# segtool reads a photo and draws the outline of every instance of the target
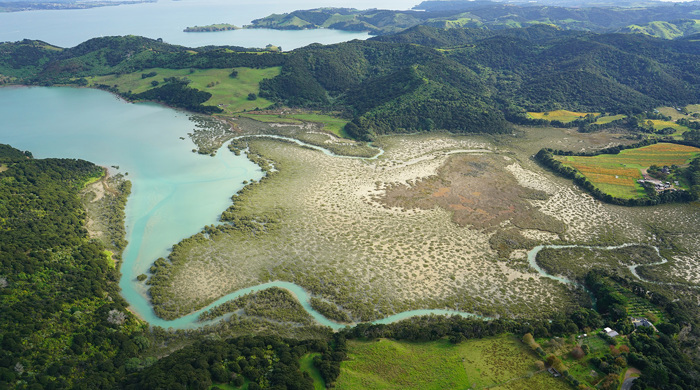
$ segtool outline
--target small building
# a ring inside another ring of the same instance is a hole
[[[631,321],[635,329],[641,327],[650,327],[654,329],[655,332],[656,330],[655,326],[647,319],[645,318],[631,318]]]
[[[604,327],[604,332],[610,337],[614,337],[619,336],[619,333],[608,327],[606,327],[605,329]]]

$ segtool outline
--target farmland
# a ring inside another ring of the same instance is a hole
[[[513,336],[504,335],[493,338],[470,340],[454,345],[445,340],[419,343],[396,341],[381,339],[377,341],[348,341],[348,353],[349,359],[341,364],[341,373],[336,384],[337,390],[366,388],[379,389],[476,389],[491,388],[516,390],[537,388],[558,389],[569,389],[568,385],[562,380],[555,379],[545,372],[541,372],[535,367],[538,357]]]
[[[556,158],[563,163],[576,169],[588,179],[591,183],[606,193],[621,198],[632,198],[645,196],[644,190],[636,181],[642,178],[642,171],[653,165],[664,166],[685,165],[693,158],[700,155],[700,149],[688,146],[664,143],[660,143],[640,148],[624,150],[617,154],[605,154],[592,157],[586,156],[557,156]]]
[[[622,114],[617,114],[619,115],[609,115],[598,117],[595,123],[598,124],[605,124],[618,120],[627,118],[627,116]]]
[[[666,128],[670,128],[675,131],[669,135],[674,138],[678,139],[682,138],[680,136],[685,132],[689,130],[689,128],[671,121],[657,120],[649,120],[652,122],[652,126],[655,131],[661,130]]]
[[[273,78],[280,73],[279,67],[261,69],[243,68],[235,68],[238,73],[236,77],[230,77],[232,69],[172,69],[154,68],[128,74],[99,76],[89,78],[89,85],[94,86],[98,84],[103,84],[116,87],[120,92],[131,92],[135,94],[154,88],[153,82],[163,83],[164,78],[174,77],[185,78],[191,81],[189,86],[199,90],[211,93],[212,97],[203,104],[217,106],[224,110],[222,114],[230,114],[260,108],[268,107],[272,103],[266,99],[258,97],[254,100],[249,100],[248,96],[252,93],[257,95],[259,91],[259,83],[266,78]]]
[[[528,116],[534,119],[543,119],[551,121],[559,121],[565,123],[573,121],[584,117],[589,114],[600,115],[597,113],[575,112],[566,110],[554,110],[556,111],[542,112],[527,112]]]
[[[699,103],[694,105],[689,105],[684,108],[688,115],[681,111],[680,111],[673,107],[660,107],[656,109],[662,114],[670,117],[674,121],[682,118],[693,119],[692,114],[700,113],[700,107]]]

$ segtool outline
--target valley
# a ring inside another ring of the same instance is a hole
[[[0,136],[0,190],[0,387],[27,389],[88,388],[121,389],[239,389],[386,388],[619,389],[624,381],[646,389],[698,388],[700,331],[700,202],[700,59],[693,20],[663,21],[682,12],[694,15],[696,4],[609,8],[608,20],[600,19],[596,9],[495,4],[489,1],[427,2],[424,11],[387,11],[326,8],[271,15],[240,28],[193,17],[175,31],[201,41],[230,34],[271,34],[267,28],[371,31],[380,36],[329,45],[271,41],[256,48],[205,45],[177,46],[167,39],[102,34],[69,48],[33,39],[0,43]],[[189,10],[193,5],[146,3],[134,7]]]

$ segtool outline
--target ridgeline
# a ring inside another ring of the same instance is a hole
[[[686,105],[700,100],[700,53],[698,41],[691,39],[661,40],[641,35],[619,34],[600,34],[560,30],[550,26],[538,25],[522,29],[488,30],[463,28],[444,29],[417,26],[395,35],[325,46],[316,44],[287,53],[271,52],[257,53],[238,47],[206,47],[191,49],[135,36],[95,38],[73,48],[63,49],[41,42],[28,40],[0,45],[0,72],[5,83],[40,85],[66,84],[87,85],[90,76],[127,74],[155,69],[267,68],[281,66],[281,74],[261,81],[259,96],[280,105],[341,111],[353,121],[345,129],[349,135],[361,140],[370,140],[377,134],[439,130],[461,133],[511,133],[510,122],[520,123],[526,119],[525,112],[565,109],[587,112],[611,112],[631,115],[662,106]],[[154,84],[151,90],[135,94],[118,92],[127,99],[155,100],[193,111],[215,113],[220,111],[217,106],[207,106],[208,92],[195,90],[184,79],[170,79]],[[97,85],[117,93],[111,85]]]

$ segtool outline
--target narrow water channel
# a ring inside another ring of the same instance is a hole
[[[259,180],[264,173],[247,158],[223,151],[212,157],[192,153],[193,145],[189,139],[182,139],[193,127],[186,114],[156,104],[129,104],[103,91],[84,89],[42,88],[0,88],[0,117],[4,118],[0,131],[0,141],[20,149],[32,151],[35,157],[81,158],[105,166],[114,166],[112,173],[124,173],[132,183],[132,192],[126,208],[127,239],[129,243],[123,255],[121,287],[123,295],[135,313],[152,325],[179,329],[200,327],[218,321],[198,322],[197,317],[203,311],[246,294],[272,287],[284,288],[292,293],[319,324],[338,329],[348,325],[333,322],[311,308],[309,295],[301,286],[283,281],[276,281],[242,289],[222,297],[203,309],[172,321],[161,319],[153,312],[144,284],[136,281],[136,276],[147,271],[157,258],[167,256],[172,245],[200,231],[204,226],[217,223],[220,213],[231,204],[230,196],[240,190],[245,180]],[[445,310],[415,310],[396,314],[373,323],[390,323],[414,316],[436,314],[488,319],[473,313]],[[544,248],[570,248],[575,246],[544,245],[533,248],[527,255],[531,267],[544,277],[571,284],[570,280],[549,274],[536,264],[537,253]],[[291,141],[333,155],[330,151],[295,140]],[[632,245],[627,244],[603,249],[614,249]],[[635,265],[629,268],[637,278]],[[384,152],[379,148],[376,158]]]

